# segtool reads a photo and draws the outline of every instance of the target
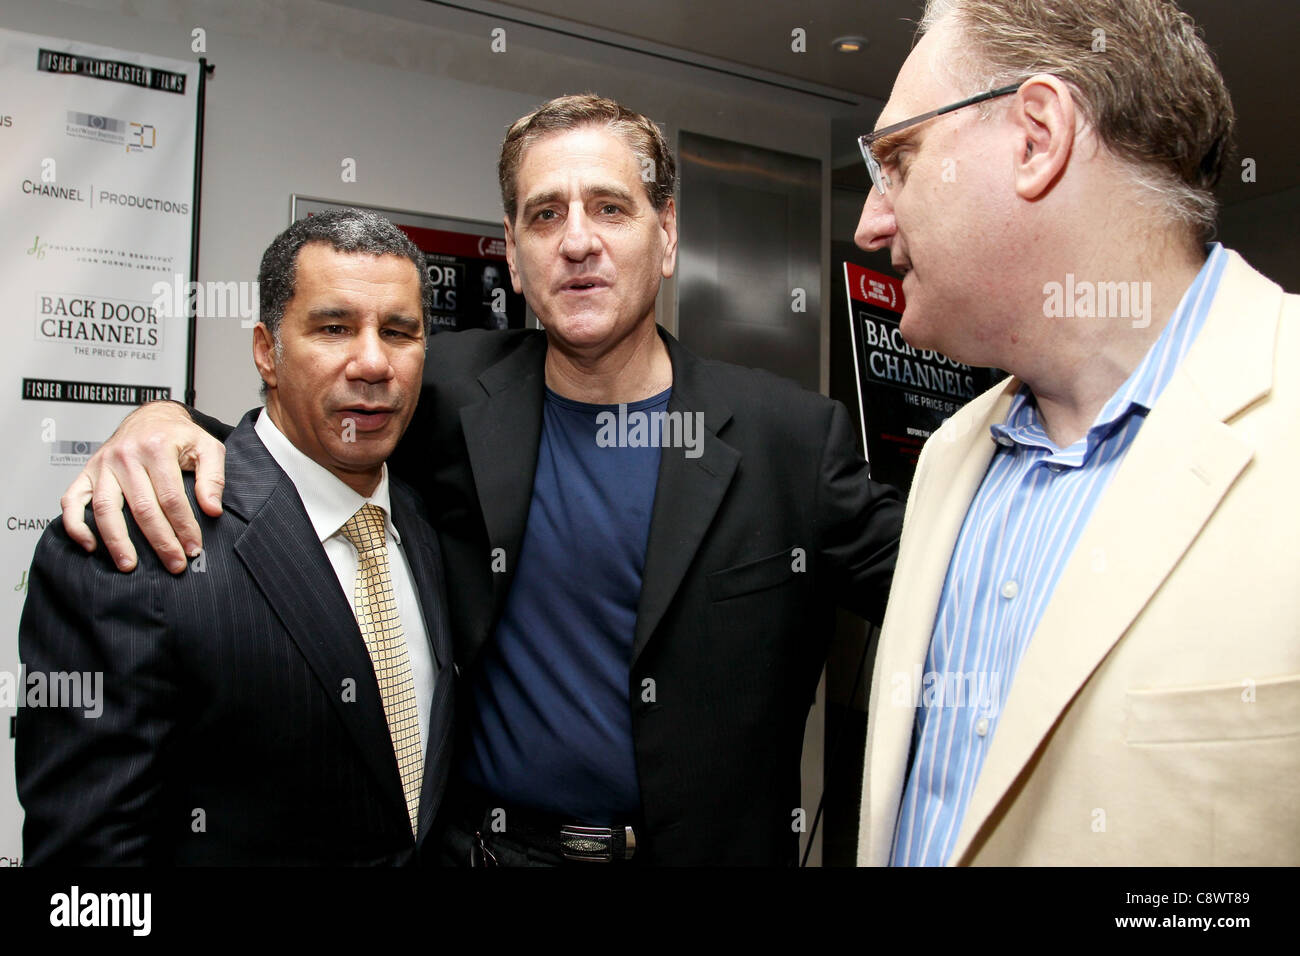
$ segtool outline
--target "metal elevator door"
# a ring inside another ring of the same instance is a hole
[[[678,336],[685,346],[700,356],[766,369],[817,391],[820,384],[820,319],[821,161],[740,144],[682,131],[679,144],[681,179],[679,222]]]

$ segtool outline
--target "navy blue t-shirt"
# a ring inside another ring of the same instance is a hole
[[[620,407],[574,402],[547,389],[540,445],[530,507],[516,572],[500,621],[472,687],[470,745],[462,765],[466,779],[508,803],[564,814],[579,822],[612,824],[640,811],[640,801],[631,727],[629,669],[661,448],[610,446],[610,415],[620,416]],[[665,411],[672,389],[625,407],[624,415]]]

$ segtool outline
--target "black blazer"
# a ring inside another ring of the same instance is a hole
[[[675,376],[669,411],[703,412],[706,433],[701,457],[687,459],[682,449],[663,449],[649,537],[628,687],[645,829],[637,854],[647,862],[675,864],[788,864],[796,859],[802,738],[839,604],[877,623],[883,616],[901,532],[902,507],[896,490],[870,481],[844,406],[768,373],[697,358],[661,329]],[[542,422],[546,337],[541,331],[465,332],[435,336],[428,349],[424,391],[415,419],[390,463],[421,493],[437,528],[446,560],[455,656],[467,680],[493,632],[512,582],[529,508]]]
[[[20,656],[29,672],[103,671],[103,714],[93,719],[72,708],[22,707],[17,720],[16,759],[19,797],[25,809],[24,852],[26,864],[404,864],[418,860],[445,788],[450,757],[455,685],[440,548],[415,494],[390,481],[393,516],[416,584],[437,670],[417,837],[413,839],[378,687],[359,628],[294,487],[253,431],[256,410],[247,414],[227,441],[225,511],[215,520],[199,514],[204,543],[203,559],[178,577],[167,573],[131,522],[140,565],[132,574],[118,574],[102,547],[88,556],[53,521],[37,546],[19,636]]]

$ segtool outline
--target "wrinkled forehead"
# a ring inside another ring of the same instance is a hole
[[[557,201],[572,202],[579,194],[586,197],[611,196],[626,202],[652,204],[651,178],[643,174],[644,165],[621,134],[603,125],[594,125],[551,133],[529,144],[521,156],[515,182],[520,216],[530,206]]]
[[[536,168],[543,163],[549,164],[558,156],[565,157],[567,167],[580,168],[588,165],[611,166],[639,166],[638,160],[627,138],[615,129],[600,123],[590,123],[570,129],[549,131],[526,143],[520,154],[519,169]]]

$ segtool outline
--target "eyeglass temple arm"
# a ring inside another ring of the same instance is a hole
[[[860,145],[865,149],[879,138],[924,121],[986,100],[1016,92],[1022,84],[1017,83],[985,92],[958,102],[920,115],[864,135],[860,139]]]

